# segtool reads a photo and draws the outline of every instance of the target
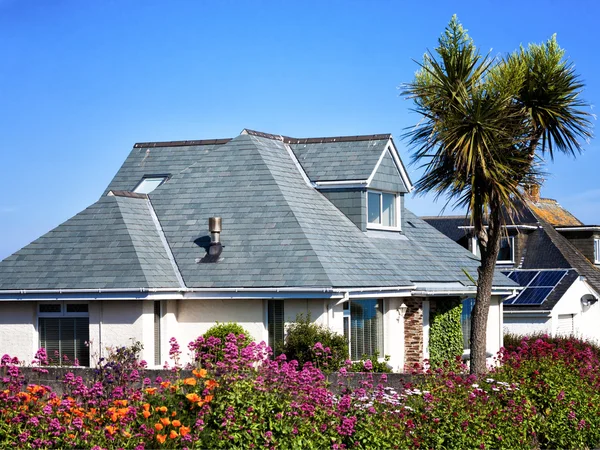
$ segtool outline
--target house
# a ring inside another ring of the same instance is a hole
[[[438,303],[473,295],[475,288],[463,270],[475,273],[478,259],[405,208],[405,196],[413,187],[390,135],[297,139],[245,130],[234,139],[137,143],[98,201],[0,263],[0,354],[9,353],[29,362],[39,346],[89,365],[110,346],[127,345],[134,338],[144,343],[143,356],[151,366],[161,366],[169,357],[169,339],[175,337],[183,347],[217,322],[237,322],[247,329],[255,340],[265,340],[274,348],[284,339],[285,326],[302,313],[348,337],[351,359],[376,353],[389,355],[395,371],[428,357],[429,318]],[[514,291],[515,283],[500,274],[496,276],[488,328],[488,350],[494,354],[502,344],[502,297]]]
[[[537,333],[547,333],[551,335],[573,335],[595,341],[600,341],[600,306],[598,302],[600,291],[600,226],[586,226],[554,199],[540,198],[538,186],[528,189],[524,202],[519,202],[517,210],[506,228],[506,236],[502,238],[497,268],[524,288],[517,296],[507,298],[504,302],[504,328],[506,332],[522,335]],[[463,216],[423,217],[425,221],[455,241],[476,254],[478,250],[468,220]]]

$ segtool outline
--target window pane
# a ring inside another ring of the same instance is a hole
[[[475,300],[474,298],[468,298],[464,300],[463,299],[462,304],[461,323],[463,338],[463,347],[465,350],[470,349],[471,318],[471,315]]]
[[[76,358],[81,366],[89,366],[89,347],[85,344],[89,339],[89,318],[84,318],[39,318],[39,325],[40,347],[45,348],[49,359],[52,364],[59,365],[73,365]]]
[[[153,191],[165,181],[166,177],[156,177],[152,178],[144,178],[138,185],[134,190],[135,193],[146,194],[150,193]]]
[[[396,225],[396,197],[394,194],[382,193],[382,225],[386,226],[395,227]]]
[[[284,338],[284,316],[283,301],[273,300],[268,300],[268,327],[269,345],[272,349],[275,357],[279,356],[283,352]]]
[[[154,304],[154,365],[161,365],[161,348],[160,343],[161,333],[160,326],[161,312],[161,308],[160,301],[155,301]]]
[[[497,261],[512,261],[512,249],[511,245],[512,243],[512,239],[510,238],[501,238],[500,245],[500,249],[498,255]]]
[[[377,300],[354,300],[350,302],[350,338],[351,360],[358,360],[363,356],[372,357],[377,353],[382,354],[383,332],[383,324],[382,303]]]
[[[60,313],[61,311],[61,304],[40,304],[39,307],[39,312],[42,313]]]
[[[368,223],[381,224],[380,209],[380,194],[371,192],[368,192]]]
[[[66,308],[67,313],[87,313],[88,311],[88,304],[68,304],[67,303]]]

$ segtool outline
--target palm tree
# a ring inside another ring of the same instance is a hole
[[[588,105],[579,98],[583,86],[570,63],[565,60],[564,51],[558,46],[555,36],[540,45],[531,44],[503,58],[494,59],[480,54],[455,15],[438,41],[437,54],[427,53],[413,81],[405,85],[403,94],[413,100],[416,112],[422,116],[420,123],[405,134],[414,151],[413,162],[421,161],[426,173],[415,185],[417,193],[435,192],[436,196],[446,195],[448,200],[467,208],[481,254],[481,263],[478,269],[477,292],[471,319],[471,373],[485,373],[486,328],[495,268],[503,226],[515,210],[516,201],[523,199],[522,185],[536,183],[534,175],[535,159],[538,154],[553,157],[555,150],[574,155],[582,150],[579,139],[591,137],[589,114],[581,109]]]

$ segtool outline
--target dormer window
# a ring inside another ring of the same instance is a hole
[[[160,176],[147,176],[143,178],[133,191],[133,192],[141,194],[149,194],[166,181],[167,176],[162,175]]]
[[[398,195],[391,193],[372,191],[368,191],[368,207],[367,205],[368,227],[371,228],[394,229],[399,229],[399,216]]]

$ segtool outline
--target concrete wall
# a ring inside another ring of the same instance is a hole
[[[33,358],[38,348],[39,340],[38,341],[36,307],[37,303],[33,302],[0,302],[0,356],[7,354],[29,364]]]
[[[600,342],[600,304],[597,302],[590,306],[584,307],[581,302],[581,297],[587,294],[598,296],[586,283],[578,279],[571,286],[552,310],[552,333],[554,336],[557,332],[559,315],[574,315],[574,334],[578,337],[596,342]]]
[[[504,332],[514,334],[521,336],[542,333],[546,333],[551,334],[551,321],[549,317],[541,315],[536,316],[528,315],[519,315],[506,313],[504,317]]]

